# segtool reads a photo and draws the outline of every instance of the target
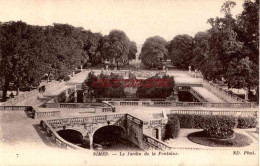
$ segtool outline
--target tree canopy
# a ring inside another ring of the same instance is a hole
[[[187,35],[177,35],[171,40],[168,46],[169,54],[169,59],[171,59],[172,64],[177,67],[181,69],[185,69],[187,70],[192,58],[193,58],[193,39],[191,36]]]
[[[140,56],[142,63],[149,67],[152,67],[157,66],[162,64],[162,60],[166,59],[168,56],[168,51],[166,47],[167,43],[167,41],[161,37],[159,36],[155,36],[153,37],[147,38],[141,50]]]
[[[130,60],[135,59],[135,55],[137,51],[135,43],[129,40],[124,31],[114,30],[107,36],[103,36],[99,33],[92,33],[91,31],[65,24],[55,24],[52,26],[35,26],[29,25],[21,21],[16,22],[6,22],[0,24],[0,63],[1,67],[0,76],[0,87],[3,91],[3,98],[6,99],[7,90],[10,89],[10,83],[17,89],[17,94],[21,87],[38,87],[45,74],[48,78],[52,77],[54,79],[59,80],[67,78],[73,71],[83,65],[89,64],[94,65],[102,63],[106,59],[110,60],[115,59],[117,63],[125,64]]]
[[[102,41],[102,52],[101,52],[104,59],[116,63],[117,68],[127,63],[128,63],[129,60],[135,59],[135,55],[137,51],[137,48],[135,42],[130,41],[130,40],[124,32],[119,30],[113,30],[108,34],[110,35],[104,36],[104,37]]]

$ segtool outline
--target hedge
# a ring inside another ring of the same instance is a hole
[[[165,127],[165,135],[164,140],[165,140],[173,138],[177,138],[179,134],[180,128],[180,124],[179,120],[177,116],[172,116],[171,119],[168,120],[168,122]]]
[[[193,122],[194,118],[193,115],[187,114],[176,114],[177,118],[178,117],[180,124],[180,128],[193,128]],[[172,116],[173,116],[175,115],[171,114],[167,116],[169,117],[170,120]]]
[[[238,117],[238,123],[237,128],[255,128],[257,125],[257,121],[256,117]]]
[[[180,127],[183,128],[191,128],[204,129],[212,127],[234,128],[237,126],[237,118],[233,116],[212,115],[200,115],[182,114],[171,114],[167,116],[171,119],[176,116],[178,117],[180,123]]]

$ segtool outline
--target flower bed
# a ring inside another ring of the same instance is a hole
[[[188,139],[193,142],[198,144],[213,147],[242,147],[250,145],[253,141],[252,139],[245,135],[238,133],[234,133],[234,135],[232,138],[228,139],[222,139],[210,137],[207,136],[205,131],[201,131],[199,132],[195,132],[188,135]]]

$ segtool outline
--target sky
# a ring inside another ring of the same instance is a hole
[[[66,23],[78,27],[82,27],[93,32],[99,32],[106,36],[112,29],[119,29],[124,31],[131,40],[136,42],[139,45],[143,44],[146,38],[158,35],[164,38],[168,41],[178,34],[187,34],[194,36],[197,32],[206,30],[210,28],[210,24],[207,24],[207,19],[223,16],[220,11],[221,6],[227,0],[14,0],[10,1],[4,0],[0,0],[0,22],[15,21],[21,20],[32,25],[51,25],[54,23]],[[232,10],[234,16],[242,12],[243,8],[242,9],[243,0],[232,0],[237,3],[236,7]]]

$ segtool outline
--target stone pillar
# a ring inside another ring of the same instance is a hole
[[[158,139],[161,140],[162,140],[162,131],[160,127],[156,128],[158,129]]]
[[[175,102],[178,102],[179,101],[178,96],[178,90],[176,86],[174,89],[174,98]]]
[[[74,94],[74,103],[77,103],[77,91],[75,91]]]
[[[161,129],[161,140],[164,141],[165,137],[166,130],[165,129],[165,125],[163,125]]]
[[[80,65],[80,71],[82,71],[83,67],[83,65]]]
[[[67,103],[69,99],[69,96],[68,89],[65,93],[65,98],[66,96],[65,101]]]
[[[90,147],[90,149],[93,149],[93,135],[91,134],[89,134]]]
[[[72,73],[72,77],[74,77],[75,73],[74,70]]]
[[[249,90],[246,88],[245,91],[245,100],[248,101]]]
[[[195,78],[199,77],[198,76],[198,71],[199,70],[195,69]]]

